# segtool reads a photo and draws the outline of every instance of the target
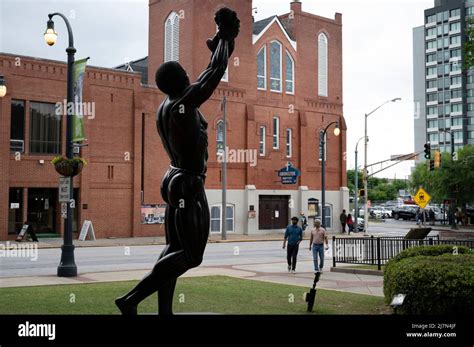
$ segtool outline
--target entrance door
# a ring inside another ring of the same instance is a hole
[[[57,189],[29,188],[28,191],[28,214],[27,218],[33,227],[33,229],[37,234],[46,233],[55,234],[60,232],[56,227],[56,205]]]
[[[265,196],[261,195],[263,196],[259,196],[259,229],[264,230],[285,229],[289,223],[289,200],[290,196]]]

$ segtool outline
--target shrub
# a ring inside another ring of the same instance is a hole
[[[421,246],[413,247],[406,249],[401,252],[387,263],[387,267],[388,266],[393,263],[401,260],[406,258],[420,256],[437,256],[445,254],[454,254],[454,247],[457,247],[457,254],[474,254],[469,248],[464,246],[448,245],[434,245],[430,246],[428,245],[426,246]]]
[[[450,254],[442,254],[444,250],[438,247],[434,250],[427,249],[423,250],[410,250],[402,255],[398,260],[394,258],[386,268],[384,276],[384,291],[386,302],[389,304],[395,294],[406,294],[403,305],[395,309],[395,313],[406,314],[435,314],[439,315],[451,313],[464,314],[474,314],[474,253],[465,251],[456,255],[452,255],[452,246]],[[416,255],[425,253],[434,255]]]

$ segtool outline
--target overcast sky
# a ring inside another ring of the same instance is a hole
[[[391,155],[411,153],[414,148],[413,120],[414,114],[412,65],[412,28],[423,24],[423,9],[433,7],[434,0],[302,0],[304,11],[331,18],[338,12],[343,13],[344,113],[348,128],[348,168],[354,168],[354,152],[356,141],[364,135],[364,114],[370,112],[386,100],[401,97],[403,102],[387,105],[369,118],[369,164],[388,159]],[[45,29],[48,12],[61,12],[69,16],[74,31],[75,45],[78,50],[77,58],[91,56],[90,65],[112,67],[124,62],[148,56],[148,0],[89,0],[83,1],[0,0],[0,52],[61,60],[66,60],[65,50],[67,35],[63,21],[55,20],[60,43],[49,49],[45,44],[42,35]],[[254,0],[254,7],[258,8],[257,20],[289,12],[290,0]],[[411,162],[406,162],[380,173],[379,177],[406,178],[410,173]],[[363,141],[359,146],[359,165],[363,164]]]

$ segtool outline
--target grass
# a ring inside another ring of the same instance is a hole
[[[239,279],[222,276],[211,276],[208,277],[185,278],[178,280],[174,301],[174,312],[210,312],[226,314],[306,314],[306,305],[303,295],[308,288],[250,280]],[[138,282],[134,281],[90,284],[45,286],[10,288],[0,288],[0,314],[119,314],[114,304],[114,299],[128,292]],[[314,314],[387,314],[391,312],[389,307],[384,304],[384,298],[372,296],[325,290],[318,290],[316,300]],[[157,313],[157,297],[155,293],[139,305],[139,313]]]

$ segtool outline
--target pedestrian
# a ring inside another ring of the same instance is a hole
[[[301,212],[300,217],[301,225],[301,229],[302,227],[303,232],[303,234],[306,229],[308,225],[307,223],[307,219],[303,212]]]
[[[285,233],[283,245],[283,249],[285,249],[287,241],[288,243],[287,252],[288,272],[295,273],[296,268],[297,258],[299,247],[299,245],[303,238],[303,232],[302,228],[298,226],[299,217],[293,217],[291,220],[292,224],[287,227]]]
[[[431,207],[429,211],[429,216],[430,224],[431,226],[435,225],[435,213],[433,209]]]
[[[461,209],[462,208],[457,207],[455,214],[456,223],[457,225],[459,224],[463,225],[463,213]]]
[[[348,234],[350,235],[351,232],[354,232],[354,222],[351,214],[348,214],[346,223],[348,227]]]
[[[416,215],[417,225],[420,226],[423,222],[423,214],[421,209],[419,208],[418,207]]]
[[[347,219],[346,210],[345,211],[344,209],[340,215],[340,220],[342,227],[342,233],[345,233],[345,228]]]
[[[314,266],[314,272],[316,273],[320,272],[321,273],[323,272],[324,262],[324,252],[325,254],[324,242],[326,245],[326,250],[329,248],[327,234],[326,236],[326,231],[321,225],[321,221],[317,219],[314,222],[314,227],[311,231],[310,243],[309,250],[312,251]],[[319,257],[319,262],[317,261]]]

